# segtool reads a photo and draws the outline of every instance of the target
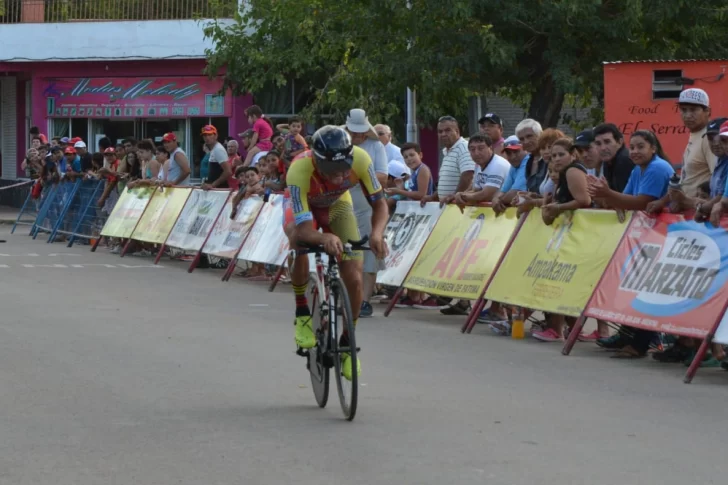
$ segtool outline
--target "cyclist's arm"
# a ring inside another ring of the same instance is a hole
[[[295,225],[292,237],[292,245],[298,242],[314,245],[324,245],[324,234],[316,230],[314,226],[314,219],[308,203],[308,195],[310,188],[310,174],[305,170],[300,170],[304,165],[292,166],[288,174],[288,188],[290,196],[290,201],[294,217]]]

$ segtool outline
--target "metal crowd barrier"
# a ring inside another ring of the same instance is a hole
[[[44,185],[40,195],[37,199],[32,198],[32,187],[29,191],[13,226],[10,233],[13,234],[19,225],[26,225],[31,226],[31,232],[36,222],[38,215],[41,210],[42,206],[48,199],[48,195],[52,189],[52,185]]]
[[[72,246],[74,242],[80,239],[87,243],[99,235],[106,219],[101,207],[98,207],[98,202],[104,191],[106,184],[106,180],[87,179],[80,181],[62,211],[62,216],[57,222],[47,242],[55,242],[59,235],[66,236],[68,240],[68,247]]]

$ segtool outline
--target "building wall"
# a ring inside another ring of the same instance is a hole
[[[212,42],[204,38],[203,31],[204,21],[192,20],[162,20],[156,21],[74,22],[70,23],[26,24],[7,24],[0,27],[0,61],[20,62],[35,61],[78,60],[166,59],[183,58],[204,58],[205,49],[212,47]]]
[[[696,87],[705,90],[710,98],[712,117],[728,116],[728,78],[717,78],[726,71],[728,60],[713,61],[638,62],[610,63],[604,65],[605,103],[605,120],[616,124],[627,137],[636,130],[647,129],[656,133],[668,156],[673,164],[680,165],[689,134],[683,123],[676,103],[677,97],[669,99],[654,99],[653,90],[653,78],[655,70],[682,70],[682,77],[695,79],[694,84],[676,85],[676,89]]]

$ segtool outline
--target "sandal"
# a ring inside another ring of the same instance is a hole
[[[647,355],[639,352],[630,345],[628,345],[617,351],[617,352],[609,358],[618,359],[638,359],[643,358]]]

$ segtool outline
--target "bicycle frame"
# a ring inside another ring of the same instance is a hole
[[[334,338],[338,337],[336,326],[336,306],[332,296],[329,290],[329,286],[327,282],[335,281],[339,279],[339,272],[338,265],[335,260],[329,260],[329,266],[326,270],[321,254],[316,253],[315,258],[317,289],[321,299],[320,308],[322,318],[327,315],[326,322]]]

